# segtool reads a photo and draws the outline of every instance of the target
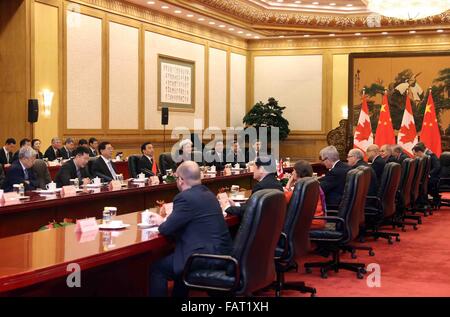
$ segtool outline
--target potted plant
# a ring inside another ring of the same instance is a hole
[[[279,127],[279,133],[280,141],[286,139],[290,132],[289,126],[289,122],[283,117],[283,110],[287,107],[279,106],[277,101],[274,97],[269,98],[267,103],[260,102],[256,103],[250,111],[246,115],[243,119],[243,123],[248,127],[253,126],[258,132],[260,127],[267,127],[268,139],[270,139],[271,131],[271,127]]]

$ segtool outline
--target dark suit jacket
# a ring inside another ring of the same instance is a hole
[[[431,151],[426,149],[425,154],[429,156],[431,160],[430,177],[430,183],[434,183],[438,181],[440,177],[440,173],[441,169],[440,161],[436,155]]]
[[[71,158],[72,157],[72,153],[64,147],[63,146],[60,150],[60,154],[63,159],[66,160]]]
[[[5,175],[4,171],[3,166],[4,165],[0,164],[0,188],[3,188],[3,184],[5,179]]]
[[[0,164],[4,165],[7,164],[11,164],[12,162],[13,157],[13,153],[9,152],[9,160],[7,160],[6,155],[4,151],[3,147],[0,147]]]
[[[103,158],[100,156],[93,162],[92,167],[92,175],[94,178],[97,177],[101,178],[103,182],[109,182],[113,180],[113,177],[110,171]],[[116,173],[117,173],[117,169],[115,167],[113,162],[112,164],[113,168]]]
[[[335,166],[326,173],[325,176],[320,179],[320,185],[326,197],[326,202],[327,206],[336,206],[340,204],[342,197],[345,185],[347,172],[350,170],[350,167],[346,164],[340,161],[338,161]]]
[[[142,173],[144,173],[146,177],[154,176],[158,175],[159,174],[159,170],[157,165],[156,163],[157,170],[156,175],[152,172],[152,167],[153,163],[144,155],[143,154],[139,161],[138,166],[138,170]]]
[[[38,182],[32,169],[28,169],[28,182],[25,182],[25,177],[24,172],[20,163],[20,161],[14,161],[9,170],[7,171],[5,180],[3,185],[3,189],[7,192],[13,191],[13,184],[19,184],[23,183],[25,187],[25,191],[35,190],[38,186]]]
[[[368,192],[367,196],[377,196],[379,184],[378,183],[377,177],[375,172],[372,168],[371,169],[369,164],[363,160],[361,160],[357,162],[352,168],[353,169],[357,168],[358,166],[362,166],[369,167],[371,172],[371,181]]]
[[[44,157],[43,153],[39,151],[37,151],[36,159],[41,159],[41,161]]]
[[[225,165],[227,164],[226,160],[226,156],[225,152],[222,153],[222,157],[219,157],[215,150],[214,150],[207,152],[206,156],[209,161],[208,161],[205,163],[209,166],[215,166],[217,171],[222,171],[225,169]]]
[[[19,158],[19,151],[16,151],[13,156],[12,158],[12,162],[17,161]]]
[[[97,150],[95,154],[89,146],[89,156],[92,157],[96,157],[98,155],[98,151]]]
[[[386,161],[380,156],[377,156],[375,160],[372,162],[371,166],[374,170],[377,176],[377,180],[378,184],[380,184],[385,165],[386,165]]]
[[[231,151],[230,150],[227,154],[226,159],[227,163],[229,163],[233,165],[234,168],[235,164],[239,163],[240,168],[246,168],[246,156],[244,152],[242,151],[239,152],[239,154],[237,154]]]
[[[44,157],[48,159],[48,161],[53,161],[57,159],[58,157],[62,157],[61,156],[60,150],[57,150],[55,156],[55,151],[54,151],[52,146],[49,146],[45,152],[44,155]]]
[[[62,165],[55,178],[55,181],[57,185],[57,187],[61,187],[70,185],[70,180],[73,179],[77,178],[77,176],[76,167],[74,162],[73,159],[72,159]],[[87,167],[80,169],[81,174],[80,185],[83,178],[91,178],[91,176],[88,171]]]
[[[159,232],[166,236],[174,236],[176,240],[173,267],[175,274],[181,274],[187,259],[194,253],[220,254],[225,255],[230,254],[232,246],[232,240],[218,201],[215,195],[206,187],[202,185],[198,185],[180,193],[174,198],[173,205],[173,211],[166,221],[159,226]]]
[[[269,174],[262,180],[256,184],[255,185],[252,190],[252,194],[260,190],[267,189],[274,189],[278,190],[283,191],[283,188],[281,184],[277,179],[275,173],[270,173],[272,174]],[[236,215],[241,217],[244,213],[246,208],[245,204],[240,206],[231,206],[225,210],[228,214]]]
[[[402,152],[396,161],[398,163],[401,165],[402,164],[404,160],[408,158],[408,154],[407,156],[406,154]]]
[[[389,156],[386,161],[386,163],[392,163],[390,162],[397,163],[398,163],[396,159],[394,158],[396,157],[390,156]]]

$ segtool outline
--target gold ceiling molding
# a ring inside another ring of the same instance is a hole
[[[368,15],[349,15],[345,16],[339,15],[327,15],[315,13],[308,13],[290,12],[266,9],[259,7],[253,5],[244,0],[197,0],[192,3],[198,2],[205,5],[214,10],[217,10],[238,18],[248,23],[269,26],[315,27],[321,27],[343,29],[361,28],[365,27],[370,28],[368,25]],[[381,17],[380,26],[386,28],[393,27],[428,26],[435,26],[438,24],[450,24],[450,10],[443,14],[415,21],[408,21],[385,17]],[[186,3],[186,1],[180,0],[170,2],[181,2]]]
[[[381,49],[388,50],[392,49],[396,51],[403,49],[410,48],[416,50],[450,50],[450,35],[444,34],[438,34],[440,35],[419,36],[373,37],[364,38],[360,37],[316,39],[284,39],[251,41],[247,50],[251,51],[294,50],[322,50],[326,49],[347,50],[353,51],[358,50],[364,51],[367,50]]]
[[[247,41],[236,36],[233,36],[226,33],[183,20],[182,19],[160,13],[131,3],[119,0],[72,0],[67,3],[76,3],[92,7],[100,10],[104,10],[109,12],[133,18],[143,22],[167,28],[176,31],[202,38],[241,49],[246,49],[247,45]]]

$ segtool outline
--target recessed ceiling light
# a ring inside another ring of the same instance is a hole
[[[230,31],[234,31],[236,29],[232,28],[227,29]]]
[[[214,25],[217,24],[213,21],[210,21],[209,23],[210,25]]]
[[[252,34],[251,33],[247,33],[246,36],[252,36]]]
[[[180,10],[175,10],[174,13],[176,14],[180,14],[183,12]]]
[[[328,5],[333,6],[337,5],[335,4],[337,3],[331,3]]]
[[[189,14],[185,15],[189,18],[191,18],[195,16],[192,14]]]
[[[409,31],[410,34],[415,34],[417,32],[414,30]]]
[[[302,1],[296,1],[293,3],[298,4],[302,3],[300,2]]]
[[[350,4],[345,5],[348,7],[352,7],[354,5]]]
[[[204,18],[198,18],[198,21],[204,21],[206,19]]]
[[[225,28],[227,26],[223,25],[219,25],[220,28]]]
[[[156,3],[153,1],[148,1],[147,4],[152,5]]]
[[[313,5],[318,5],[320,3],[318,2],[312,2]]]
[[[245,32],[241,31],[236,32],[239,34],[243,34]]]
[[[357,36],[360,36],[362,34],[358,32],[354,34]]]
[[[386,35],[390,33],[387,32],[382,32],[382,35]]]
[[[310,35],[309,34],[305,34],[304,37],[310,37]]]
[[[277,37],[281,38],[284,38],[286,36],[283,35],[281,35]]]
[[[256,39],[260,39],[260,37],[258,36],[253,37]]]
[[[329,34],[329,36],[334,37],[335,35],[336,34],[333,33]]]
[[[160,7],[163,9],[168,9],[170,7],[163,5],[165,6]]]
[[[445,31],[441,29],[440,29],[435,32],[442,33]]]

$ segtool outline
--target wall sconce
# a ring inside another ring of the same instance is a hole
[[[346,104],[344,107],[343,105],[341,109],[342,113],[342,118],[344,119],[348,119],[348,107]]]
[[[43,97],[44,113],[43,113],[45,117],[49,117],[51,114],[51,108],[54,95],[54,92],[51,91],[47,89],[44,89],[41,93]]]

